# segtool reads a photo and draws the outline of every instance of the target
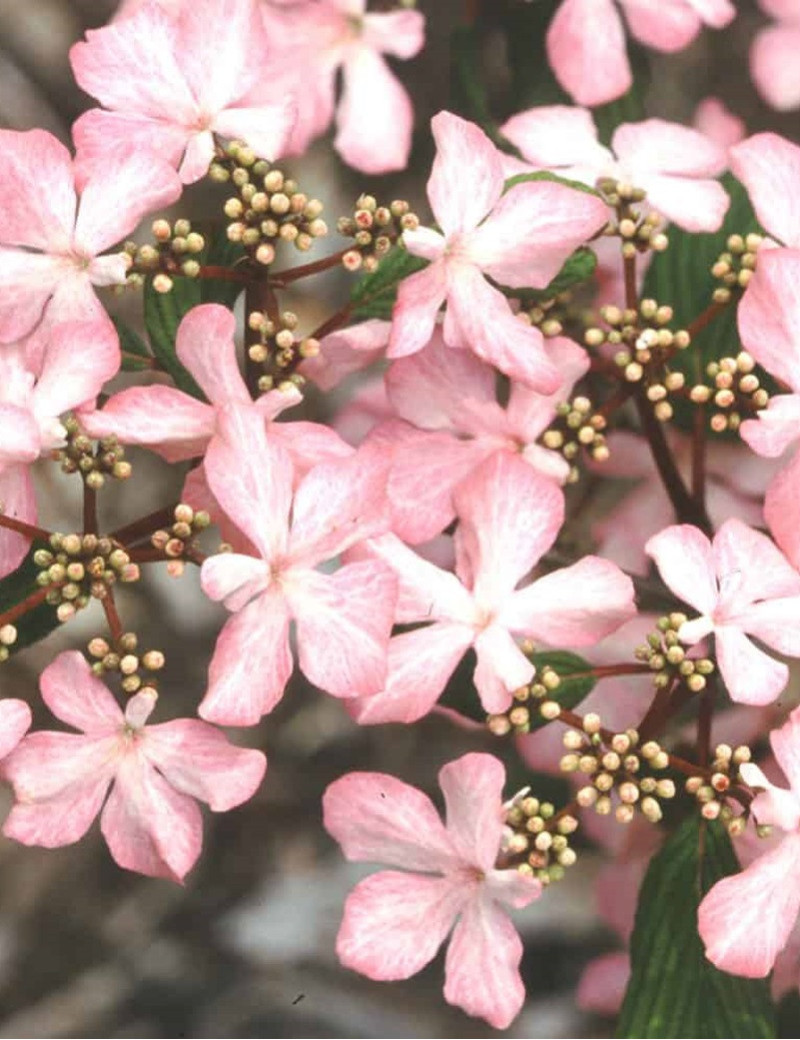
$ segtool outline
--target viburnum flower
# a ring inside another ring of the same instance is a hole
[[[389,674],[383,691],[347,705],[359,722],[415,721],[431,710],[463,655],[472,646],[478,658],[474,679],[482,705],[488,713],[505,712],[511,703],[513,691],[530,682],[536,669],[514,640],[516,634],[546,641],[548,645],[582,647],[599,641],[635,614],[632,582],[612,563],[590,556],[517,589],[518,585],[551,547],[563,522],[564,502],[560,489],[517,456],[502,451],[489,458],[455,489],[454,500],[459,523],[456,538],[456,574],[444,571],[417,555],[393,536],[374,540],[367,549],[395,569],[400,585],[397,621],[433,623],[393,637],[389,647]]]
[[[647,201],[668,219],[689,231],[714,231],[720,227],[729,204],[727,193],[715,178],[727,168],[727,150],[696,129],[658,119],[651,119],[638,123],[622,123],[614,132],[609,150],[600,143],[593,117],[587,109],[564,106],[531,108],[512,117],[500,129],[533,168],[553,170],[566,178],[592,185],[600,178],[611,178],[647,191]]]
[[[414,545],[428,540],[444,530],[454,519],[453,489],[486,458],[499,451],[516,453],[541,474],[560,484],[566,483],[570,468],[563,455],[536,442],[555,417],[557,406],[569,397],[575,382],[586,373],[590,362],[585,350],[564,336],[545,341],[546,355],[558,367],[564,381],[553,395],[544,395],[513,381],[505,409],[497,402],[495,371],[468,352],[448,349],[438,329],[429,344],[419,353],[394,361],[385,375],[388,400],[399,418],[376,427],[370,439],[380,439],[393,452],[388,492],[392,508],[392,529],[400,538]]]
[[[88,33],[86,42],[75,43],[69,55],[77,83],[104,106],[84,113],[72,126],[82,178],[133,151],[157,156],[179,169],[180,179],[188,184],[205,176],[215,152],[214,134],[243,141],[261,157],[272,160],[281,154],[292,128],[295,107],[289,98],[277,103],[268,98],[270,87],[268,74],[271,43],[264,30],[257,0],[194,0],[170,14],[159,2],[144,4],[130,16]]]
[[[389,567],[374,560],[346,564],[330,575],[317,572],[317,565],[331,561],[359,540],[382,533],[389,523],[385,489],[387,467],[379,453],[366,448],[346,458],[314,466],[292,494],[293,468],[288,452],[265,433],[263,422],[252,408],[228,406],[219,420],[220,431],[209,446],[205,464],[209,485],[221,506],[251,542],[259,556],[225,552],[205,560],[200,574],[204,592],[234,612],[219,636],[210,668],[208,690],[198,712],[205,718],[226,724],[251,725],[276,705],[293,670],[288,627],[295,618],[300,669],[312,683],[335,696],[345,698],[377,692],[386,680],[387,648],[397,597],[397,582]]]
[[[750,51],[750,71],[753,82],[762,98],[775,109],[782,111],[790,110],[800,106],[800,72],[797,66],[797,54],[800,47],[800,0],[757,0],[766,14],[774,18],[775,22],[761,29],[754,37]]]
[[[794,929],[800,907],[800,887],[796,882],[800,865],[800,709],[794,709],[785,725],[770,734],[772,750],[789,783],[789,789],[774,786],[754,762],[740,765],[740,774],[749,786],[761,790],[751,804],[752,814],[759,825],[771,825],[785,832],[782,840],[754,859],[743,872],[721,879],[705,896],[698,910],[699,931],[706,948],[706,956],[721,970],[753,978],[767,976]]]
[[[174,202],[180,196],[181,186],[173,170],[158,157],[131,156],[107,166],[76,192],[74,164],[66,148],[50,133],[40,130],[21,132],[0,129],[0,341],[10,343],[27,335],[45,315],[49,325],[68,320],[93,320],[107,317],[92,287],[125,283],[130,258],[124,253],[100,255],[130,234],[146,213]]]
[[[593,106],[601,105],[626,93],[633,81],[625,45],[625,25],[613,0],[563,0],[546,33],[548,62],[560,84],[580,105]],[[644,45],[663,52],[674,52],[682,49],[694,40],[704,24],[717,29],[724,27],[734,18],[736,10],[732,0],[663,0],[657,4],[642,0],[618,0],[631,34]]]
[[[36,521],[37,507],[30,470],[31,464],[52,450],[65,445],[66,431],[59,418],[67,411],[93,403],[105,382],[115,376],[120,364],[120,352],[117,335],[109,321],[67,322],[53,327],[41,365],[32,365],[23,344],[0,346],[0,509],[8,516],[31,523]],[[18,567],[31,544],[28,538],[0,526],[0,578]]]
[[[428,267],[404,279],[399,286],[388,353],[389,358],[403,357],[421,350],[431,339],[440,307],[447,302],[443,333],[448,346],[465,347],[506,374],[543,393],[553,393],[562,382],[559,371],[547,356],[541,332],[514,316],[507,298],[487,280],[487,276],[510,288],[544,288],[550,283],[572,251],[599,231],[607,220],[606,207],[598,197],[546,180],[519,184],[504,193],[503,159],[482,129],[448,112],[441,112],[431,121],[437,154],[426,191],[441,232],[426,227],[404,232],[403,240],[410,253],[432,261]]]
[[[261,6],[269,38],[280,41],[285,56],[285,83],[297,98],[297,118],[289,145],[290,154],[303,154],[312,140],[327,129],[335,115],[337,133],[333,145],[345,162],[367,174],[379,174],[405,168],[408,160],[414,118],[413,107],[407,92],[388,66],[384,55],[405,60],[413,58],[424,46],[425,19],[421,12],[412,10],[366,11],[367,0],[304,0],[291,4],[268,1]],[[341,68],[344,90],[336,106],[336,76]]]
[[[780,653],[800,657],[800,577],[769,537],[732,518],[722,525],[712,542],[698,529],[689,525],[671,526],[649,540],[645,550],[653,558],[664,582],[677,597],[699,611],[701,615],[684,623],[678,633],[682,642],[692,645],[713,633],[719,670],[733,701],[761,706],[774,700],[786,686],[789,674],[787,666],[766,654],[751,641],[750,635]]]
[[[524,948],[503,906],[522,908],[540,896],[541,883],[514,870],[497,869],[504,824],[502,793],[506,775],[502,764],[490,754],[471,753],[445,765],[438,774],[447,809],[446,827],[427,795],[392,776],[380,773],[349,773],[329,786],[323,798],[324,824],[349,859],[384,863],[401,869],[384,870],[361,881],[347,898],[343,920],[337,939],[337,954],[344,965],[375,980],[387,981],[410,978],[431,961],[452,930],[445,963],[445,1000],[498,1029],[506,1028],[520,1011],[526,993],[518,970]]]
[[[106,686],[92,672],[82,653],[70,651],[61,654],[42,673],[40,683],[43,699],[55,716],[81,732],[38,731],[28,735],[2,764],[2,773],[13,785],[16,801],[3,829],[5,834],[25,844],[51,848],[73,843],[83,837],[102,808],[101,829],[113,857],[120,866],[151,876],[182,880],[200,855],[203,821],[195,799],[207,802],[214,811],[226,811],[249,799],[261,783],[267,764],[262,752],[234,747],[217,729],[196,719],[180,719],[156,725],[145,725],[158,699],[153,688],[145,688],[128,700],[124,714]]]

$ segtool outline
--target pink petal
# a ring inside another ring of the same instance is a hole
[[[266,770],[266,757],[259,751],[235,747],[222,733],[206,723],[195,719],[181,719],[148,727],[141,746],[143,754],[164,776],[169,784],[177,790],[208,803],[213,811],[227,811],[250,799],[260,785]]]
[[[17,746],[30,727],[32,719],[30,708],[24,701],[11,698],[2,698],[0,702],[0,759],[6,758]]]
[[[541,393],[552,393],[562,384],[562,377],[548,356],[540,329],[524,323],[514,315],[505,296],[487,282],[476,265],[459,263],[454,267],[449,280],[444,330],[446,344],[456,347],[468,346],[476,355],[513,379],[517,379]]]
[[[726,169],[726,150],[696,129],[660,119],[649,119],[642,122],[622,124],[615,130],[612,141],[613,150],[622,163],[636,171],[686,177],[715,177]]]
[[[293,466],[295,487],[299,485],[313,468],[321,464],[352,456],[355,450],[340,437],[337,432],[324,424],[296,420],[289,422],[273,423],[269,428],[269,437],[271,441],[283,447],[290,457]],[[264,399],[262,396],[256,404],[257,408]]]
[[[81,190],[90,178],[98,173],[123,162],[134,152],[151,156],[156,155],[171,166],[178,167],[186,149],[188,132],[184,126],[173,124],[147,116],[142,116],[130,113],[110,112],[100,109],[91,109],[80,116],[73,125],[72,132],[77,152],[75,160],[75,180]]]
[[[714,537],[713,554],[720,585],[721,598],[727,608],[728,616],[735,613],[746,617],[748,605],[757,600],[800,595],[800,575],[790,564],[768,536],[749,527],[738,519],[728,519]]]
[[[195,307],[181,320],[176,337],[176,350],[178,358],[194,378],[210,402],[216,405],[222,405],[232,401],[250,404],[251,400],[238,366],[234,338],[236,323],[233,314],[228,308],[212,303]]]
[[[746,135],[746,131],[744,121],[729,110],[722,100],[716,97],[710,96],[705,98],[700,102],[695,110],[693,122],[697,129],[726,150],[743,140]]]
[[[25,407],[0,401],[0,466],[4,467],[18,463],[31,463],[39,457],[41,448],[39,427],[32,412]]]
[[[21,246],[50,252],[65,251],[70,244],[75,219],[76,200],[71,157],[65,146],[46,130],[34,130],[23,132],[0,130],[0,242],[9,245]]]
[[[613,155],[600,144],[592,115],[587,109],[563,105],[534,107],[513,116],[501,127],[501,133],[516,146],[530,163],[539,168],[557,168],[581,166],[595,166],[599,170],[613,163]]]
[[[343,920],[336,942],[337,955],[343,965],[374,980],[387,981],[410,978],[431,961],[446,938],[455,918],[467,896],[451,879],[383,870],[361,881],[347,898]]]
[[[766,777],[761,769],[752,762],[742,764],[740,774],[743,780],[753,789],[761,788],[751,803],[751,811],[755,820],[759,824],[773,825],[787,831],[796,831],[800,822],[800,802],[794,790],[789,790],[772,784]],[[792,768],[791,758],[795,755],[791,743],[787,742],[787,746],[780,748],[788,760],[787,765]],[[754,855],[750,860],[740,857],[745,866],[761,853],[760,842],[755,842]],[[771,742],[774,744],[781,731],[772,731]],[[796,737],[793,733],[789,735],[789,741],[793,741]],[[765,844],[764,848],[771,847]]]
[[[513,288],[524,287],[545,288],[555,277],[574,250],[595,235],[607,222],[607,207],[597,196],[550,181],[519,183],[505,193],[484,223],[466,239],[469,256],[485,273],[500,283]]]
[[[655,0],[620,0],[631,34],[642,43],[649,47],[666,52],[674,52],[686,48],[698,34],[702,26],[701,18],[691,2],[659,3]]]
[[[123,713],[107,686],[93,673],[83,654],[77,651],[62,652],[45,670],[39,679],[43,699],[55,716],[75,728],[89,735],[100,736],[116,733],[124,724]]]
[[[379,773],[353,772],[345,775],[328,786],[323,797],[324,826],[341,847],[347,860],[375,862],[426,872],[438,872],[453,869],[459,862],[453,849],[451,836],[447,833],[431,800],[421,791],[390,775]]]
[[[284,552],[288,538],[288,521],[292,495],[292,464],[284,448],[266,435],[263,418],[253,406],[229,405],[218,414],[219,435],[212,439],[205,458],[206,475],[211,490],[226,513],[257,547],[265,559],[272,560]]]
[[[650,539],[645,546],[645,551],[654,561],[665,583],[678,598],[697,609],[703,615],[712,614],[719,596],[711,544],[699,529],[688,525],[676,525],[667,528]]]
[[[431,125],[437,152],[427,187],[428,197],[435,217],[446,236],[474,229],[499,200],[503,190],[504,178],[500,154],[483,131],[476,125],[444,110],[432,118]]]
[[[739,628],[732,626],[717,626],[715,630],[715,644],[720,672],[731,697],[735,702],[753,705],[764,705],[774,701],[785,688],[788,681],[789,673],[787,666],[771,657],[758,648]]]
[[[37,508],[35,494],[29,468],[23,464],[0,468],[0,507],[6,515],[25,522],[35,524],[37,517]],[[31,544],[30,539],[3,527],[0,531],[0,578],[4,577],[16,569],[22,562]]]
[[[118,737],[97,738],[65,733],[39,731],[27,736],[3,762],[3,774],[14,787],[16,802],[3,827],[4,834],[26,845],[40,845],[51,848],[76,842],[86,833],[99,812],[116,769],[115,755],[118,747]]]
[[[119,866],[145,875],[181,881],[197,860],[202,846],[202,821],[197,803],[191,798],[177,791],[153,769],[140,754],[129,754],[120,762],[114,786],[101,816],[101,829],[112,856]]]
[[[227,609],[233,612],[241,610],[254,596],[258,595],[268,587],[272,577],[269,565],[263,559],[234,552],[224,552],[209,557],[203,562],[201,570],[201,586],[205,594],[215,601],[223,601]]]
[[[770,373],[794,390],[800,390],[800,324],[800,289],[797,282],[800,277],[800,250],[796,249],[761,250],[757,269],[741,302],[738,312],[738,325],[743,345]],[[775,407],[773,398],[769,406]]]
[[[398,288],[397,299],[393,309],[391,334],[387,351],[387,358],[405,357],[420,350],[429,342],[435,329],[436,317],[447,295],[447,270],[444,261],[436,261],[426,268],[402,280]],[[0,277],[3,270],[0,265]]]
[[[485,878],[485,886],[492,899],[518,909],[526,907],[541,895],[542,887],[538,880],[522,874],[514,869],[494,869],[487,872]]]
[[[145,446],[155,451],[169,462],[183,461],[203,454],[215,430],[215,413],[211,407],[172,387],[160,385],[130,387],[112,396],[101,410],[82,414],[80,422],[85,431],[93,437],[117,436],[122,443]]]
[[[624,998],[631,972],[630,957],[628,953],[620,951],[604,954],[594,958],[589,962],[580,978],[576,994],[576,1002],[582,1010],[608,1017],[616,1016],[619,1012]]]
[[[649,174],[640,176],[636,182],[646,189],[649,202],[662,214],[680,227],[693,232],[711,232],[720,229],[730,204],[729,196],[721,184],[712,180],[692,180],[685,177],[663,176]]]
[[[386,682],[388,645],[394,618],[397,592],[397,579],[388,567],[377,561],[369,560],[345,565],[330,576],[310,571],[286,581],[286,594],[297,623],[297,640],[300,669],[313,684],[337,697],[369,696],[381,690]]]
[[[768,526],[779,547],[786,555],[794,567],[800,567],[800,518],[798,514],[800,479],[800,453],[795,453],[789,464],[783,468],[770,484],[765,498],[764,515]]]
[[[632,77],[627,57],[623,25],[612,0],[563,0],[549,27],[546,40],[548,61],[559,83],[579,105],[593,106],[603,104],[623,95],[631,87]]]
[[[496,1029],[506,1029],[522,1008],[526,993],[518,970],[524,948],[512,923],[503,911],[489,899],[478,897],[471,899],[454,931],[447,951],[445,968],[446,978],[444,993],[447,1002],[461,1008],[469,1015],[483,1018]]]
[[[506,777],[504,765],[491,754],[469,753],[447,764],[439,771],[439,784],[446,800],[447,832],[454,849],[461,860],[486,872],[493,870],[499,852],[504,822],[502,795]]]
[[[743,440],[759,455],[771,458],[779,458],[800,436],[800,393],[774,395],[770,400],[767,408],[758,412],[757,419],[747,420],[741,424],[740,431]]]
[[[319,356],[303,361],[300,370],[304,376],[325,391],[330,390],[348,376],[367,367],[382,356],[388,343],[391,326],[389,322],[373,319],[330,334],[321,340]]]
[[[470,627],[443,622],[439,622],[394,636],[388,645],[388,674],[384,688],[373,696],[354,699],[347,703],[348,710],[360,725],[368,725],[392,722],[413,723],[431,711],[463,655],[473,642],[474,634]]]
[[[289,615],[286,601],[280,593],[268,591],[252,601],[227,621],[218,638],[209,670],[209,686],[197,713],[205,720],[222,725],[256,725],[262,716],[270,712],[281,698],[292,672],[293,662],[289,640]]]
[[[284,386],[262,393],[253,404],[266,421],[271,421],[281,415],[283,411],[300,403],[303,398],[297,386]],[[321,429],[327,429],[319,424],[304,423],[300,426],[310,436]],[[339,440],[333,434],[331,440]],[[290,454],[294,453],[290,449]]]
[[[743,872],[723,879],[715,885],[702,901],[698,914],[699,933],[705,944],[707,958],[721,970],[751,978],[765,977],[771,970],[778,954],[784,947],[794,926],[800,906],[800,887],[796,883],[800,854],[800,835],[791,835],[785,838],[778,847],[760,857]]]
[[[493,714],[507,711],[511,705],[513,692],[529,683],[535,674],[534,666],[522,652],[508,630],[501,624],[491,624],[478,634],[474,644],[477,657],[474,680],[482,705],[487,712]]]
[[[730,163],[732,172],[745,185],[759,221],[769,234],[789,246],[800,248],[800,201],[794,189],[800,178],[800,147],[773,133],[759,133],[748,138],[730,150]]]
[[[507,419],[509,427],[521,441],[530,447],[553,421],[556,406],[569,398],[576,382],[589,370],[590,360],[586,351],[576,343],[564,336],[559,336],[547,340],[545,345],[547,353],[562,375],[563,382],[559,390],[550,395],[540,394],[519,383],[512,383],[507,408]]]
[[[210,130],[196,131],[187,138],[185,152],[178,168],[178,173],[180,180],[183,184],[191,184],[205,177],[215,154],[215,144],[214,137]]]
[[[421,50],[425,42],[425,17],[420,11],[410,10],[395,10],[384,13],[368,13],[359,12],[363,18],[363,38],[366,45],[382,52],[387,53],[404,60],[412,58]]]
[[[407,164],[410,151],[414,115],[412,103],[406,91],[384,60],[376,51],[364,46],[356,46],[343,64],[344,88],[336,113],[337,133],[333,144],[346,163],[367,174],[375,175],[403,169]]]
[[[294,499],[289,552],[294,565],[301,563],[313,565],[339,555],[356,542],[382,533],[387,530],[389,522],[386,488],[388,461],[379,447],[367,444],[348,457],[322,463],[311,470],[299,486]]]
[[[296,111],[294,99],[290,97],[273,104],[263,104],[258,106],[229,108],[215,116],[213,130],[224,137],[243,141],[255,151],[256,155],[271,161],[285,154],[289,138],[293,128]]]
[[[588,555],[571,566],[547,575],[513,595],[500,615],[500,621],[514,631],[527,634],[553,645],[588,646],[600,641],[635,616],[634,588],[630,579],[611,561]]]
[[[110,322],[62,322],[53,330],[33,396],[33,410],[39,418],[56,417],[69,410],[94,401],[104,385],[118,372],[121,359],[118,336]]]
[[[542,477],[518,457],[505,453],[497,453],[488,459],[459,486],[455,494],[455,503],[460,522],[469,531],[471,567],[475,576],[473,587],[475,597],[485,606],[496,607],[511,593],[520,580],[552,545],[563,521],[563,494],[552,482]]]
[[[63,258],[19,249],[0,246],[0,343],[11,343],[30,333],[41,317],[46,304],[67,272],[69,265]]]
[[[735,620],[747,635],[753,636],[766,646],[782,654],[793,657],[800,656],[800,596],[796,595],[753,604],[742,612]]]
[[[779,24],[762,28],[754,37],[750,51],[750,72],[752,80],[761,97],[772,107],[780,111],[788,111],[800,107],[800,74],[797,67],[796,57],[800,46],[800,26]]]

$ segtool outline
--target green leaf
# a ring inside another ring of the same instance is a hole
[[[202,265],[217,266],[231,269],[247,255],[242,244],[230,241],[222,231],[205,236],[208,244],[199,259]],[[200,280],[200,297],[202,303],[219,303],[232,310],[244,287],[240,282],[217,279],[204,279]]]
[[[581,182],[565,178],[551,171],[542,170],[533,172],[516,174],[504,182],[504,194],[517,185],[528,182],[545,181],[554,182],[584,193],[600,197],[599,193],[593,188]]]
[[[21,603],[39,588],[35,581],[40,568],[33,562],[33,554],[42,544],[32,545],[25,559],[17,570],[0,580],[0,614]],[[16,642],[8,649],[13,654],[43,639],[60,625],[56,615],[55,608],[44,602],[16,620],[14,624],[18,634]]]
[[[721,253],[726,252],[728,236],[735,233],[744,235],[759,230],[756,218],[744,187],[729,173],[721,181],[730,195],[731,203],[722,227],[715,233],[693,234],[671,225],[668,230],[669,248],[662,253],[655,254],[645,276],[642,295],[673,307],[675,328],[685,328],[711,305],[713,290],[720,284],[712,277],[710,269]],[[670,368],[684,373],[690,385],[698,380],[708,362],[727,356],[734,356],[742,349],[736,322],[737,307],[734,301],[695,336],[690,347],[677,355],[670,363]],[[693,406],[676,396],[672,401],[677,425],[688,430],[692,429]],[[767,389],[774,386],[764,379]]]
[[[144,290],[144,312],[145,324],[155,357],[172,377],[177,387],[187,393],[201,400],[205,399],[201,390],[193,378],[177,358],[175,343],[178,326],[189,310],[203,302],[201,285],[199,279],[175,278],[171,292],[159,293],[153,287],[153,277],[147,277]]]
[[[589,279],[594,273],[597,263],[597,258],[594,252],[586,247],[581,247],[568,258],[561,270],[547,287],[540,290],[503,288],[503,292],[510,297],[521,300],[524,307],[533,307],[538,301],[552,299],[573,286]]]
[[[121,366],[123,371],[137,371],[151,368],[149,361],[152,355],[143,339],[129,326],[118,317],[112,319],[119,337],[123,357]]]
[[[354,320],[361,321],[374,318],[390,320],[399,282],[427,265],[427,261],[411,254],[403,246],[395,246],[380,262],[379,266],[374,272],[362,276],[355,284],[351,292]]]
[[[702,896],[719,880],[741,869],[724,826],[716,822],[704,826],[696,815],[684,821],[651,862],[640,893],[631,945],[632,973],[615,1035],[625,1038],[749,1038],[776,1037],[775,1016],[767,980],[752,980],[720,972],[704,957],[703,944],[697,932],[697,909]]]

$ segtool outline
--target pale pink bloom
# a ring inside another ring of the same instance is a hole
[[[27,736],[3,764],[3,774],[13,785],[16,801],[3,829],[5,834],[23,843],[51,848],[74,843],[83,837],[102,808],[101,829],[112,855],[119,866],[153,876],[181,881],[201,853],[202,819],[195,798],[207,802],[214,811],[227,811],[250,798],[263,780],[267,761],[260,751],[236,748],[215,728],[196,719],[180,719],[157,725],[145,725],[157,701],[155,691],[146,688],[128,701],[124,714],[106,686],[94,675],[84,657],[77,651],[61,653],[40,677],[42,697],[55,716],[81,732],[38,731]]]
[[[360,699],[348,705],[359,722],[414,721],[430,711],[465,652],[472,646],[478,658],[473,680],[486,712],[505,712],[511,703],[513,691],[531,681],[536,669],[514,640],[515,635],[531,637],[553,646],[585,646],[595,644],[635,614],[631,581],[611,563],[592,556],[517,588],[554,542],[563,521],[564,503],[560,489],[517,456],[501,451],[485,461],[456,489],[454,499],[459,522],[456,538],[456,574],[445,572],[416,554],[393,536],[375,540],[368,549],[397,572],[400,585],[397,622],[432,622],[394,637],[389,645],[389,673],[385,688],[374,696]]]
[[[44,313],[51,324],[66,320],[93,320],[106,316],[93,287],[125,283],[130,258],[124,253],[99,255],[129,235],[145,214],[175,201],[180,194],[180,184],[173,170],[158,158],[131,157],[109,166],[86,182],[80,194],[76,193],[74,164],[66,148],[50,133],[40,130],[21,132],[0,129],[0,341],[7,343],[23,338],[38,324]]]
[[[795,709],[784,726],[770,734],[772,750],[789,783],[789,789],[774,786],[755,763],[746,763],[739,768],[742,778],[752,787],[764,789],[752,802],[751,809],[757,822],[779,828],[785,834],[779,843],[771,842],[764,854],[755,858],[743,872],[723,879],[712,888],[700,905],[698,916],[699,931],[706,947],[706,955],[719,969],[748,977],[765,977],[772,969],[777,957],[790,940],[800,909],[800,886],[796,883],[800,868],[800,709]]]
[[[329,334],[321,340],[319,354],[315,357],[304,360],[299,370],[302,375],[324,391],[332,390],[348,377],[367,368],[384,356],[389,341],[391,322],[375,319],[371,319]]]
[[[452,931],[445,961],[445,1000],[499,1029],[507,1028],[524,1004],[525,990],[518,970],[524,947],[503,907],[524,908],[541,894],[541,883],[514,870],[496,869],[503,837],[504,815],[502,794],[506,773],[500,761],[488,754],[470,753],[444,766],[438,775],[448,814],[445,826],[427,795],[390,775],[378,773],[349,773],[329,786],[323,798],[324,824],[349,860],[384,863],[401,869],[381,871],[362,880],[348,896],[337,942],[337,953],[343,965],[378,981],[407,979],[429,964]]]
[[[800,0],[759,0],[760,5],[766,14],[774,18],[775,22],[761,29],[754,37],[750,51],[750,71],[753,82],[761,96],[770,106],[782,112],[800,107],[800,71],[798,67],[797,56],[800,49]]]
[[[626,50],[624,22],[613,0],[563,0],[546,33],[548,61],[559,83],[579,104],[590,106],[601,105],[626,93],[633,81]],[[704,24],[717,29],[725,26],[734,18],[736,10],[732,0],[618,0],[631,35],[644,45],[666,53],[681,50],[694,40]]]
[[[737,144],[745,138],[746,132],[744,121],[729,110],[723,101],[713,96],[709,96],[700,101],[695,110],[693,122],[696,129],[718,145],[726,150]]]
[[[85,112],[73,126],[81,178],[91,175],[93,169],[107,171],[109,163],[133,152],[156,157],[179,169],[180,179],[187,184],[204,177],[215,152],[214,134],[245,141],[261,158],[273,159],[281,154],[292,128],[294,109],[291,99],[269,100],[269,45],[260,16],[258,0],[195,0],[172,15],[157,2],[143,5],[129,17],[87,33],[87,41],[75,44],[69,55],[78,84],[104,107]]]
[[[25,701],[11,698],[2,698],[0,702],[0,759],[5,759],[18,745],[30,727],[32,719],[30,708]]]
[[[690,231],[714,231],[720,227],[729,204],[728,195],[715,178],[727,167],[727,150],[697,130],[658,119],[620,125],[613,134],[610,150],[600,143],[592,115],[587,109],[564,106],[550,106],[530,109],[514,116],[501,128],[503,133],[520,151],[533,169],[550,169],[567,178],[592,185],[600,178],[612,178],[645,190],[650,204],[671,221]]]
[[[0,507],[6,515],[31,523],[36,523],[37,509],[30,469],[33,462],[66,444],[66,432],[60,418],[67,411],[92,404],[105,383],[117,373],[120,362],[118,338],[109,321],[67,322],[53,327],[41,365],[31,361],[23,344],[0,346]],[[5,528],[0,528],[0,577],[7,575],[20,564],[30,545],[29,539]]]
[[[288,4],[271,1],[261,4],[268,37],[275,40],[285,54],[278,81],[297,96],[297,118],[288,148],[290,154],[302,154],[314,138],[325,132],[335,118],[336,130],[334,146],[344,161],[364,173],[377,174],[403,169],[408,163],[414,117],[410,96],[390,68],[385,56],[406,60],[413,58],[424,46],[425,17],[421,12],[412,10],[366,11],[366,0],[317,0]],[[336,104],[336,79],[340,69],[344,88]]]
[[[800,180],[800,147],[775,133],[760,133],[749,137],[732,148],[729,154],[731,170],[746,188],[760,225],[777,241],[792,248],[800,249],[800,196],[796,190]]]
[[[612,560],[628,572],[645,575],[649,565],[644,546],[648,539],[676,520],[674,509],[664,488],[657,476],[648,445],[642,436],[625,431],[613,431],[608,438],[610,459],[590,466],[599,476],[639,481],[631,491],[619,493],[617,506],[590,527],[600,554]],[[777,464],[758,459],[740,445],[713,440],[708,446],[706,458],[706,492],[708,513],[715,528],[733,516],[752,526],[761,526],[764,494],[778,468]],[[691,438],[674,434],[669,439],[670,449],[682,477],[687,484],[691,480],[692,458]]]
[[[448,349],[438,329],[429,344],[420,352],[392,363],[385,377],[389,401],[398,418],[375,428],[370,439],[380,439],[393,454],[388,489],[392,510],[392,529],[401,539],[414,545],[428,540],[446,528],[454,519],[453,491],[482,461],[499,451],[518,454],[538,472],[560,484],[566,483],[570,468],[562,454],[536,443],[555,417],[557,406],[569,397],[576,381],[586,373],[590,362],[584,349],[565,337],[545,340],[545,352],[565,380],[555,394],[545,395],[513,381],[506,408],[498,403],[493,369],[468,352]]]
[[[447,112],[440,112],[431,122],[438,151],[426,191],[441,232],[425,227],[403,233],[408,251],[432,261],[429,266],[400,282],[388,354],[392,359],[416,353],[430,341],[442,303],[447,305],[442,334],[448,346],[467,348],[506,374],[543,393],[553,393],[561,383],[561,374],[546,354],[542,332],[516,318],[506,297],[487,281],[487,277],[512,288],[545,288],[572,252],[604,226],[608,211],[597,196],[543,180],[516,185],[504,194],[503,160],[500,153],[477,126]]]
[[[387,647],[395,610],[397,582],[389,567],[374,560],[346,564],[333,573],[319,573],[316,566],[332,560],[360,540],[383,533],[389,523],[385,495],[386,465],[369,449],[312,468],[293,493],[293,465],[286,450],[265,433],[264,424],[251,407],[228,406],[220,419],[219,432],[209,446],[205,464],[209,485],[221,506],[251,542],[258,556],[226,552],[206,559],[201,572],[202,589],[214,600],[222,600],[233,613],[219,636],[210,668],[209,688],[199,710],[204,719],[238,725],[254,724],[277,704],[291,675],[293,662],[289,639],[290,620],[295,619],[300,669],[312,683],[339,698],[376,693],[386,680]]]
[[[711,542],[699,529],[688,525],[671,526],[649,540],[645,550],[653,558],[666,585],[681,600],[701,613],[681,626],[679,637],[686,644],[693,645],[713,632],[719,671],[733,701],[760,706],[771,702],[785,689],[789,674],[787,666],[764,653],[749,636],[784,655],[800,656],[800,577],[769,537],[732,518],[724,523]]]

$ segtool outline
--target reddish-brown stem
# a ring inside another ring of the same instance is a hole
[[[692,446],[692,495],[698,507],[705,510],[706,459],[707,436],[706,431],[706,409],[704,404],[697,404],[694,417]]]
[[[123,633],[123,626],[117,610],[112,591],[109,589],[101,601],[114,644],[117,645]]]
[[[97,497],[96,490],[90,487],[84,481],[83,492],[83,530],[84,534],[98,534],[97,502]]]
[[[228,281],[239,283],[245,285],[252,283],[256,278],[254,274],[249,274],[244,270],[213,265],[206,265],[200,267],[197,277],[204,279],[210,279]]]
[[[52,533],[41,528],[16,519],[0,512],[0,526],[35,540],[39,540],[48,541]]]
[[[343,256],[353,247],[348,248],[316,261],[279,272],[271,276],[270,281],[274,288],[284,288],[295,281],[321,273],[341,265]]]
[[[53,586],[48,586],[37,589],[23,600],[10,608],[0,615],[0,628],[8,624],[12,624],[20,618],[40,605],[45,601],[49,591]]]
[[[352,315],[353,307],[352,303],[348,303],[320,325],[311,335],[314,339],[320,340],[331,333],[346,325]]]
[[[636,256],[623,258],[626,305],[629,310],[638,310],[638,295],[636,283]]]
[[[726,303],[713,302],[690,323],[687,329],[689,336],[693,338],[727,308],[728,304]]]
[[[132,563],[140,564],[145,563],[170,562],[174,560],[183,560],[201,566],[206,558],[205,554],[189,546],[188,546],[182,556],[174,557],[166,555],[163,550],[153,546],[144,546],[137,548],[129,549],[128,554]]]
[[[174,511],[177,503],[173,503],[140,518],[111,533],[110,538],[125,545],[130,545],[148,536],[158,529],[170,526],[174,521]]]
[[[140,368],[146,368],[161,371],[162,367],[156,359],[152,357],[146,357],[125,351],[121,351],[122,362],[129,361]]]
[[[666,722],[674,713],[673,696],[679,684],[674,683],[669,686],[658,689],[654,698],[638,727],[640,738],[645,741],[651,739],[661,731]]]
[[[615,677],[631,675],[649,674],[653,671],[648,664],[642,663],[631,663],[627,662],[614,665],[597,666],[592,668],[586,673],[578,673],[570,676],[570,678],[579,678],[585,676],[591,676],[597,679],[608,677]]]

